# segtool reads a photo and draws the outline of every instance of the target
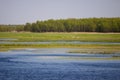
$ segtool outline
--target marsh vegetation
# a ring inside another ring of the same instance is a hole
[[[112,53],[120,52],[120,34],[118,33],[105,33],[107,34],[101,33],[76,33],[78,32],[70,33],[28,33],[24,32],[24,33],[5,32],[1,32],[0,35],[0,49],[1,51],[5,51],[10,49],[21,48],[80,48],[79,50],[69,51],[69,53],[99,53],[103,54]],[[82,51],[81,49],[82,47]],[[89,50],[86,50],[87,49]]]

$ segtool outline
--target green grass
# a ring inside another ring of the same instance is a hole
[[[110,33],[112,34],[108,33],[110,34],[105,33],[107,34],[103,33],[76,33],[78,32],[74,33],[29,33],[23,32],[25,33],[20,33],[4,32],[0,32],[0,38],[12,38],[19,39],[14,41],[25,42],[29,42],[44,41],[56,41],[60,40],[71,41],[76,41],[91,42],[120,42],[120,33],[114,33],[116,34]]]
[[[99,50],[104,49],[110,49],[108,50],[112,49],[110,50],[114,49],[118,50],[120,53],[120,45],[108,45],[94,44],[0,44],[0,51],[7,50],[7,49],[20,48],[82,48],[82,50],[83,48],[82,53],[84,50],[85,52],[88,51],[83,49],[99,49]],[[78,51],[69,51],[72,53],[76,52],[77,53],[82,52],[80,50],[76,50]]]
[[[28,42],[45,41],[54,41],[52,42],[61,40],[64,41],[75,41],[92,42],[120,42],[120,33],[81,33],[77,32],[71,33],[55,33],[51,32],[47,33],[38,33],[22,32],[18,33],[12,32],[0,32],[0,38],[11,38],[18,39],[13,41],[19,42]],[[64,44],[66,43],[62,44],[53,43],[49,44],[0,44],[0,51],[4,51],[15,48],[74,48],[91,49],[107,49],[101,53],[110,53],[110,50],[115,49],[119,51],[120,53],[120,46],[119,44],[113,45],[108,44],[110,45],[100,44]],[[79,51],[71,51],[71,53],[75,52],[78,53],[82,52],[86,52],[88,51],[83,50],[85,51],[77,50]],[[95,51],[91,51],[92,53],[95,53]],[[112,51],[115,52],[115,50]],[[89,51],[89,49],[88,52],[91,52]],[[14,40],[10,40],[12,41]],[[97,50],[96,52],[98,52]]]

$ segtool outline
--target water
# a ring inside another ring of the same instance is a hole
[[[12,42],[6,41],[11,39],[7,39],[5,42],[5,40],[1,41],[0,40],[0,44],[114,44],[112,45],[120,44],[119,42],[87,42],[73,41],[51,41],[37,42]],[[14,39],[13,38],[13,40],[14,40]]]
[[[0,38],[0,41],[12,41],[17,40],[19,39],[11,38]]]
[[[111,55],[104,54],[106,55],[100,54],[83,54],[67,53],[67,52],[72,49],[64,48],[46,48],[34,49],[31,48],[27,49],[17,50],[13,50],[6,52],[0,52],[0,80],[120,80],[120,60],[106,60],[106,58],[110,58],[112,57],[112,53]],[[98,58],[96,59],[92,59],[90,58]]]

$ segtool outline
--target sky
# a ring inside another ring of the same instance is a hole
[[[101,17],[120,17],[120,0],[0,0],[0,24],[24,24],[28,22],[36,22],[37,20],[41,21],[42,20],[55,19],[59,19],[76,18],[84,18]]]

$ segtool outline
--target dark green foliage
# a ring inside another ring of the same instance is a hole
[[[24,31],[31,31],[31,24],[30,23],[26,23],[26,25],[24,27]]]
[[[120,32],[120,18],[86,18],[82,19],[65,19],[55,20],[51,19],[46,21],[37,21],[36,23],[32,23],[35,25],[32,25],[32,31],[30,32]]]
[[[0,32],[18,31],[22,31],[37,32],[120,32],[120,18],[89,18],[77,19],[71,18],[73,19],[65,19],[55,20],[51,19],[46,21],[37,21],[34,23],[27,23],[23,26],[24,25],[19,26],[21,25],[18,26],[17,24],[17,27],[12,27],[12,25],[0,25]],[[5,27],[6,26],[8,27]]]
[[[16,31],[14,32],[18,31],[16,32],[24,31],[24,25],[0,25],[0,32],[13,32]]]

